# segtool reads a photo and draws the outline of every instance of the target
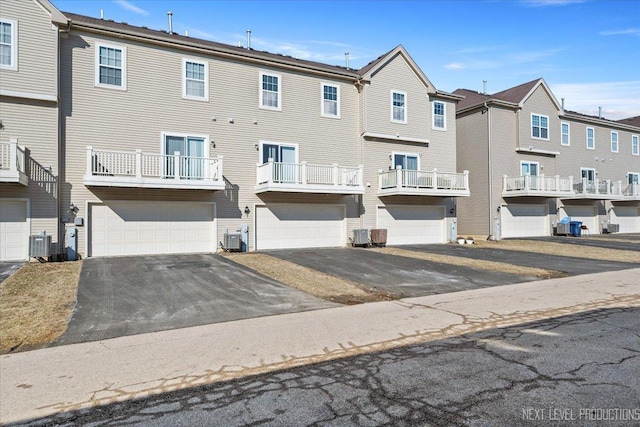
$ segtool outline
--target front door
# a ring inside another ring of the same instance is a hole
[[[172,156],[176,152],[180,153],[179,172],[181,178],[194,179],[201,179],[205,177],[205,156],[204,152],[205,146],[205,142],[204,138],[196,137],[172,136],[168,135],[165,138],[165,155]],[[167,175],[174,176],[174,159],[171,157],[167,157],[166,164]]]
[[[418,156],[409,154],[394,154],[394,169],[401,167],[403,170],[402,177],[403,175],[403,186],[414,187],[418,186]]]
[[[274,163],[273,180],[277,182],[286,182],[291,183],[296,182],[296,147],[283,145],[271,144],[263,144],[262,157],[262,164],[267,163],[269,159],[273,159]]]

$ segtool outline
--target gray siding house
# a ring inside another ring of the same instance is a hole
[[[457,140],[458,166],[469,170],[471,198],[460,200],[458,207],[459,228],[461,233],[503,237],[550,236],[557,222],[566,217],[583,223],[584,232],[597,233],[610,229],[609,224],[618,224],[621,232],[640,232],[640,197],[638,183],[640,164],[638,145],[640,127],[629,120],[614,121],[567,111],[557,100],[542,78],[491,95],[460,89],[453,92],[466,98],[457,105]]]

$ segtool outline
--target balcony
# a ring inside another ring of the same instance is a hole
[[[413,195],[447,197],[470,196],[469,187],[468,170],[461,173],[443,173],[436,170],[430,171],[404,170],[400,168],[390,170],[378,172],[378,196]]]
[[[309,164],[305,161],[299,164],[275,162],[270,158],[267,163],[257,165],[257,183],[255,193],[274,192],[324,193],[329,194],[364,194],[363,177],[363,166],[352,167],[340,166],[336,164],[330,165]]]
[[[640,183],[633,183],[629,184],[623,185],[622,190],[623,200],[640,201]]]
[[[563,178],[556,176],[550,178],[543,175],[535,176],[527,175],[515,177],[510,177],[503,175],[503,186],[502,197],[574,197],[574,188],[573,177]]]
[[[622,181],[604,180],[597,179],[593,180],[587,180],[586,178],[581,181],[573,184],[574,194],[574,198],[583,199],[610,200],[624,200],[623,188]]]
[[[18,146],[16,139],[11,139],[8,143],[4,142],[0,142],[0,182],[9,183],[18,183],[25,186],[28,186],[28,177],[26,173],[26,159],[27,157],[24,149]]]
[[[173,155],[159,154],[146,154],[139,150],[128,152],[101,150],[95,150],[91,147],[87,147],[86,157],[87,161],[87,167],[84,179],[84,185],[91,186],[126,187],[172,189],[189,189],[222,190],[226,187],[223,178],[222,155],[215,158],[183,156],[177,151]]]

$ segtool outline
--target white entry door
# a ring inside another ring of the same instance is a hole
[[[440,206],[408,205],[386,205],[377,209],[377,227],[387,229],[387,245],[393,245],[412,244],[445,243],[446,241],[444,207]]]
[[[27,218],[27,202],[22,200],[0,199],[0,261],[16,261],[28,259],[28,252],[29,226]]]

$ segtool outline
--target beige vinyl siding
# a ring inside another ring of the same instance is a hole
[[[57,28],[52,28],[52,23],[49,14],[33,0],[3,0],[0,9],[0,17],[17,21],[18,31],[17,70],[0,69],[0,89],[54,97],[57,96],[57,39],[58,33]]]
[[[180,51],[118,39],[98,38],[89,33],[72,32],[62,44],[63,67],[62,84],[65,102],[66,156],[68,163],[66,180],[71,184],[71,191],[62,205],[71,201],[81,206],[80,216],[86,216],[84,200],[121,199],[132,194],[139,199],[212,201],[216,203],[219,237],[227,229],[234,230],[242,224],[249,224],[252,250],[254,205],[263,203],[263,199],[278,197],[301,203],[313,201],[325,203],[328,197],[347,204],[348,226],[358,214],[357,203],[352,195],[346,203],[341,197],[318,195],[255,195],[256,163],[260,161],[256,145],[263,141],[297,144],[300,162],[358,166],[358,140],[357,91],[350,82],[315,77],[274,68],[256,66],[211,56],[186,54]],[[102,149],[131,151],[138,149],[151,153],[161,153],[161,135],[162,131],[208,135],[210,139],[208,156],[224,156],[223,167],[227,190],[217,192],[200,190],[144,190],[88,188],[82,184],[86,166],[86,146]],[[127,91],[94,87],[95,45],[100,40],[113,45],[127,47]],[[208,62],[209,102],[182,99],[182,60],[185,56]],[[260,71],[280,74],[282,111],[270,111],[259,108]],[[320,81],[340,85],[341,119],[320,117]],[[84,230],[80,229],[80,252],[84,252]],[[248,217],[243,212],[246,205],[252,210]]]
[[[558,111],[551,98],[542,85],[540,85],[523,104],[522,108],[518,113],[520,122],[519,131],[519,146],[523,147],[527,147],[531,146],[535,149],[557,151],[560,144],[559,140],[560,132],[560,121],[558,117]],[[539,115],[543,115],[548,117],[548,140],[531,138],[531,113]]]
[[[21,198],[30,198],[31,228],[30,234],[37,234],[43,231],[52,236],[52,242],[57,242],[57,211],[56,207],[57,199],[58,172],[57,149],[57,123],[58,113],[57,106],[51,103],[0,97],[0,107],[4,128],[1,135],[1,142],[8,142],[13,138],[17,138],[19,147],[28,149],[28,158],[26,167],[29,181],[27,186],[10,183],[0,183],[0,197]]]

